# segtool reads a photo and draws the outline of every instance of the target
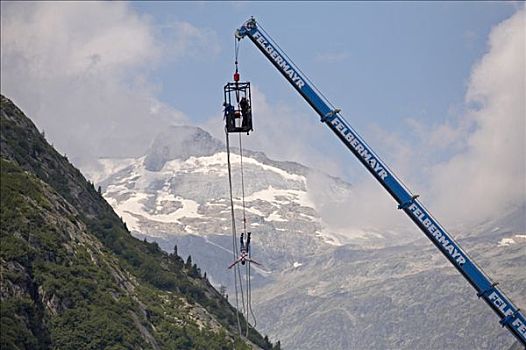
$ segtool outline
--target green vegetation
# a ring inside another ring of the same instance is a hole
[[[176,254],[167,254],[156,244],[138,240],[131,236],[125,225],[93,186],[83,178],[82,174],[52,148],[29,120],[8,100],[2,96],[1,128],[0,229],[1,293],[0,348],[7,349],[128,349],[132,348],[195,349],[250,349],[248,345],[236,335],[237,324],[235,311],[201,274],[200,269],[190,261],[186,263]],[[264,349],[273,349],[272,343],[251,329],[249,340]]]

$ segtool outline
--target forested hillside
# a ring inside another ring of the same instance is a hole
[[[236,313],[224,297],[213,288],[202,271],[189,259],[185,262],[176,253],[168,254],[162,251],[157,244],[139,240],[131,236],[125,224],[102,197],[100,191],[50,145],[27,117],[10,100],[1,96],[1,214],[0,218],[1,236],[0,260],[1,264],[1,349],[223,349],[278,348],[251,328],[247,339],[239,337]],[[245,335],[245,322],[240,314],[239,322]]]

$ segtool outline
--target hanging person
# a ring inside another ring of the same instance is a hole
[[[244,240],[244,234],[242,231],[240,238],[240,248],[241,254],[249,255],[250,251],[250,240],[251,232],[247,232],[247,239],[245,243]],[[241,263],[244,265],[244,262]]]
[[[248,101],[246,97],[242,97],[239,103],[240,106],[243,119],[242,122],[242,128],[247,131],[252,129],[251,114],[251,108]]]
[[[240,256],[227,268],[229,269],[236,265],[238,263],[242,263],[240,264],[245,265],[247,261],[251,263],[253,263],[257,265],[262,266],[261,264],[255,261],[249,257],[250,245],[251,232],[247,232],[247,238],[245,242],[244,238],[244,234],[242,231],[240,238]]]
[[[235,128],[235,111],[234,107],[230,103],[224,102],[223,107],[224,105],[224,117],[226,120],[226,126],[228,131],[233,131]]]

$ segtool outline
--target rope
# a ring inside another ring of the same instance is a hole
[[[249,262],[248,275],[248,289],[250,292],[247,296],[248,302],[248,308],[251,314],[252,318],[254,322],[252,327],[255,328],[257,324],[257,321],[254,313],[252,309],[251,301],[251,275],[250,277],[251,273],[250,264]],[[249,253],[249,259],[250,257],[250,251]]]
[[[239,43],[240,39],[234,38],[235,42],[235,61],[236,73],[238,70],[238,61],[239,47]]]
[[[241,272],[241,268],[237,263],[234,267],[236,302],[236,315],[239,333],[242,337],[242,331],[239,313],[238,278],[239,280],[239,288],[241,295],[242,309],[242,313],[245,317],[246,325],[246,336],[248,339],[249,331],[251,326],[249,322],[249,311],[254,321],[253,329],[256,324],[256,320],[251,303],[251,272],[250,261],[245,265],[246,287],[246,299],[244,294]],[[238,251],[236,223],[235,215],[234,202],[232,179],[232,172],[230,154],[229,132],[225,129],[229,185],[231,213],[232,227],[232,247],[234,260],[236,260]],[[243,231],[247,236],[248,240],[245,198],[244,172],[243,165],[243,151],[241,134],[239,134],[240,171],[241,175],[242,203],[243,225]],[[236,73],[238,73],[238,66],[239,40],[235,40],[235,61]],[[236,98],[238,104],[240,100],[239,91],[236,88]],[[250,259],[250,251],[247,245],[247,254]]]
[[[251,303],[251,265],[249,261],[245,266],[246,284],[246,297],[243,288],[241,273],[241,268],[236,264],[234,268],[236,303],[236,315],[240,336],[242,335],[241,322],[239,316],[239,293],[241,293],[242,313],[245,317],[246,325],[246,331],[245,336],[248,337],[250,327],[254,328],[257,322]],[[231,210],[232,230],[232,247],[234,260],[237,259],[238,248],[237,241],[237,235],[235,213],[234,206],[232,172],[230,152],[230,144],[228,132],[225,130],[227,154],[228,174]],[[239,135],[240,166],[241,176],[242,198],[243,227],[244,231],[248,238],[246,214],[244,183],[243,152],[241,133]],[[249,313],[254,321],[254,325],[250,325],[249,320]],[[250,251],[247,246],[248,251],[247,252],[250,259]],[[238,291],[238,279],[239,281],[239,292]]]
[[[234,260],[238,259],[237,258],[237,250],[238,252],[236,230],[234,208],[233,194],[233,190],[231,172],[230,151],[229,138],[227,130],[225,129],[227,156],[228,170],[229,184],[230,196],[231,208],[232,230],[233,244],[232,242],[233,256]],[[244,294],[242,288],[241,278],[239,270],[237,264],[234,268],[235,286],[236,314],[238,329],[240,336],[242,335],[240,319],[239,318],[239,303],[237,283],[238,275],[236,272],[239,272],[239,276],[241,293],[242,298],[243,308],[244,310]]]
[[[239,133],[239,140],[240,160],[241,180],[242,195],[243,221],[243,228],[245,233],[247,233],[246,222],[245,200],[244,181],[243,159],[243,155],[242,142],[241,133]]]
[[[238,61],[239,47],[239,43],[240,39],[234,38],[235,42],[235,72],[237,75],[238,71]],[[239,94],[239,90],[236,89],[235,92],[237,102],[239,105],[240,98]],[[238,81],[235,81],[236,86],[238,85]]]
[[[248,234],[246,228],[245,202],[244,185],[243,159],[242,142],[241,133],[239,133],[239,141],[240,163],[241,182],[242,196],[243,230],[248,240]],[[247,287],[247,291],[246,302],[247,300],[246,309],[244,306],[244,309],[246,312],[245,318],[246,322],[246,337],[248,337],[249,325],[248,317],[249,307],[249,299],[250,291],[248,288],[248,274],[250,262],[246,263],[246,269],[245,274],[247,279],[246,283]],[[249,245],[247,245],[246,249],[248,254]]]
[[[247,225],[246,214],[245,195],[244,174],[243,159],[243,155],[242,138],[240,133],[239,135],[239,139],[240,161],[241,177],[242,197],[243,219],[244,231],[247,235],[247,228],[246,223]],[[246,283],[247,287],[247,313],[246,317],[247,325],[247,337],[248,335],[248,322],[249,316],[248,314],[249,310],[254,322],[253,326],[255,329],[257,322],[254,313],[252,309],[251,300],[251,283],[250,276],[251,274],[250,261],[247,265],[246,273],[247,281]],[[247,251],[249,257],[250,259],[250,250]]]
[[[252,309],[251,300],[251,282],[250,278],[251,274],[251,264],[249,261],[246,267],[246,276],[247,294],[246,298],[247,302],[246,313],[246,324],[247,326],[246,335],[248,338],[249,326],[249,311],[254,321],[254,325],[251,326],[255,329],[257,322],[254,313]],[[242,138],[240,133],[239,136],[240,163],[241,177],[242,197],[243,219],[243,223],[244,231],[248,236],[247,228],[245,197],[244,172],[243,163],[243,157]],[[247,254],[250,259],[250,250],[248,245],[247,247]]]

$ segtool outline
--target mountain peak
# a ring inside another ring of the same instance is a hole
[[[144,163],[147,170],[152,171],[159,171],[167,161],[175,159],[185,160],[192,156],[208,156],[224,149],[224,144],[220,141],[211,136],[208,132],[198,127],[185,125],[183,126],[172,126],[158,135],[153,141],[150,147],[146,153],[146,157]]]

